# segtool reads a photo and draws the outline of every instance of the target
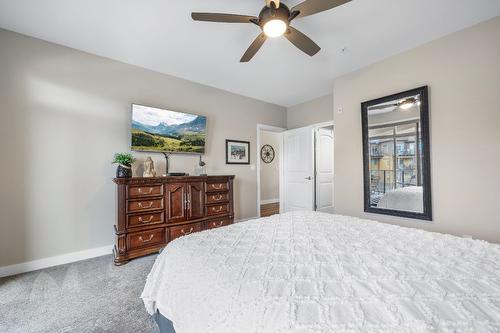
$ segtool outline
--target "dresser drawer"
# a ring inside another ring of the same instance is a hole
[[[200,223],[192,223],[184,225],[172,227],[169,228],[170,238],[169,236],[170,240],[171,241],[179,237],[187,235],[192,233],[201,231],[202,229],[202,224]]]
[[[229,193],[225,192],[227,193],[211,193],[206,195],[206,203],[209,204],[217,203],[222,202],[227,202],[229,199]]]
[[[218,205],[206,206],[206,210],[207,214],[205,215],[209,216],[225,214],[229,212],[229,204],[222,204]]]
[[[155,210],[163,209],[164,205],[163,202],[163,198],[153,198],[155,199],[144,200],[132,201],[128,201],[127,206],[127,212],[131,213],[133,212],[137,212]]]
[[[228,218],[219,218],[221,219],[217,219],[211,220],[206,222],[206,229],[211,229],[229,225],[230,223],[230,219]]]
[[[144,226],[164,223],[164,213],[162,212],[153,212],[155,213],[136,215],[128,215],[127,218],[127,226],[128,228],[133,227]]]
[[[165,232],[165,228],[157,228],[159,229],[154,229],[146,231],[140,232],[131,233],[127,235],[127,248],[129,251],[157,245],[165,244],[166,242]]]
[[[229,186],[227,182],[215,182],[213,183],[207,183],[207,192],[215,192],[224,191],[228,191],[229,187]]]
[[[143,197],[156,196],[162,196],[163,194],[163,185],[159,184],[158,185],[154,184],[156,185],[133,186],[128,186],[127,189],[127,194],[129,198]]]

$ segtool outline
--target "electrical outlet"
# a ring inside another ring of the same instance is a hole
[[[343,108],[341,107],[338,108],[338,112],[339,114],[343,113]]]

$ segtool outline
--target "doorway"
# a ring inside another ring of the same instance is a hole
[[[282,167],[283,163],[282,159],[283,137],[284,128],[277,127],[259,124],[257,127],[257,147],[256,151],[257,179],[257,216],[264,217],[274,215],[279,213],[283,210],[280,207],[282,202],[281,198],[282,192]]]
[[[334,189],[334,167],[333,160],[334,148],[333,121],[286,131],[283,134],[283,172],[282,212],[302,210],[315,210],[330,213],[334,213],[333,193]]]

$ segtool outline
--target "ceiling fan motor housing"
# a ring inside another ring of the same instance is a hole
[[[286,5],[281,2],[279,8],[274,8],[274,6],[268,7],[267,6],[262,9],[259,15],[259,24],[262,29],[266,23],[272,20],[280,20],[286,23],[288,27],[290,14],[290,10]]]

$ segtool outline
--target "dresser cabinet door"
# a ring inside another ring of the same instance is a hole
[[[186,187],[184,183],[171,183],[166,186],[167,213],[168,217],[168,223],[175,223],[184,221],[187,219],[186,212]]]
[[[187,207],[187,218],[191,220],[200,218],[204,217],[204,182],[198,182],[194,183],[186,183],[188,203],[186,207]]]

